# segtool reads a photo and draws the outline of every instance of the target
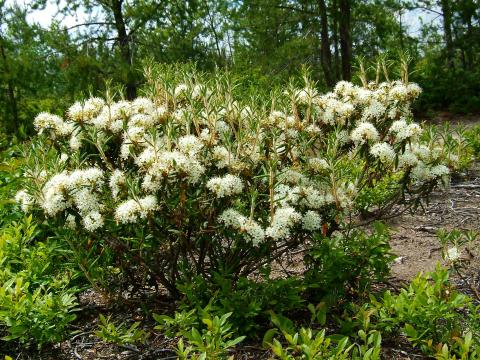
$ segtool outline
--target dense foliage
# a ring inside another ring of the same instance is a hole
[[[405,76],[404,82],[366,83],[361,87],[341,81],[330,94],[320,95],[307,77],[303,88],[289,87],[266,101],[250,102],[238,100],[228,77],[203,78],[194,72],[160,67],[150,69],[148,97],[140,97],[132,101],[92,98],[76,103],[69,108],[66,120],[52,114],[40,113],[34,123],[40,135],[28,156],[33,160],[25,169],[26,189],[17,193],[16,197],[26,212],[41,210],[53,231],[62,236],[80,241],[91,241],[114,256],[129,284],[137,287],[163,284],[173,295],[179,294],[175,283],[198,276],[210,279],[215,274],[234,279],[247,276],[300,247],[309,248],[318,234],[328,235],[349,225],[348,220],[358,212],[357,196],[376,187],[378,183],[387,183],[389,190],[378,203],[366,208],[377,216],[387,215],[393,205],[404,207],[415,205],[458,165],[459,157],[452,151],[460,146],[458,141],[449,145],[440,138],[420,139],[422,128],[413,121],[409,104],[420,94],[420,88]],[[310,256],[310,266],[314,268],[322,253]],[[348,249],[348,242],[337,242]],[[368,200],[361,198],[363,209]]]

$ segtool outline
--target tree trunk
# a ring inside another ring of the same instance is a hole
[[[329,87],[333,87],[335,83],[334,76],[332,70],[332,57],[330,47],[330,43],[328,29],[328,19],[326,6],[324,0],[318,0],[319,13],[321,22],[321,61],[326,83]]]
[[[351,5],[350,0],[339,0],[340,14],[340,20],[339,24],[340,28],[340,41],[342,61],[342,69],[343,79],[347,81],[351,80],[351,18]]]
[[[3,66],[6,74],[7,80],[7,89],[12,117],[11,118],[11,123],[7,122],[5,125],[5,130],[15,133],[18,131],[19,123],[18,110],[14,84],[12,80],[9,66],[2,37],[0,37],[0,52],[4,66]]]
[[[116,30],[117,30],[118,41],[121,55],[127,71],[125,84],[126,88],[126,94],[128,99],[131,100],[136,97],[136,92],[137,88],[136,84],[135,75],[132,66],[132,55],[129,41],[129,37],[126,30],[126,27],[122,11],[122,6],[123,0],[113,0],[111,9],[112,9],[114,17]]]
[[[337,82],[340,77],[340,59],[339,48],[338,25],[338,13],[339,15],[337,0],[333,0],[332,3],[331,12],[333,20],[333,31],[334,57],[335,80]]]
[[[454,52],[452,32],[452,14],[450,4],[450,0],[441,0],[441,5],[443,17],[444,36],[446,44],[447,65],[451,68],[455,67],[454,66]]]

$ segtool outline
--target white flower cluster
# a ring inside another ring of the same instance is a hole
[[[417,139],[421,135],[422,131],[421,127],[415,123],[407,124],[406,120],[398,120],[393,122],[389,130],[395,137],[395,141],[400,142],[409,139]]]
[[[334,125],[338,124],[343,125],[357,114],[359,119],[363,122],[371,122],[375,123],[380,122],[386,118],[395,119],[399,114],[406,116],[411,115],[410,107],[410,102],[417,98],[422,90],[415,84],[404,84],[400,82],[383,83],[378,85],[373,84],[366,88],[357,86],[345,81],[340,81],[335,87],[333,92],[328,93],[322,96],[314,96],[313,102],[318,108],[319,120],[329,125]]]
[[[148,196],[138,199],[131,199],[124,202],[120,204],[117,208],[115,212],[115,217],[116,221],[126,224],[127,223],[135,223],[140,219],[144,219],[150,214],[158,209],[158,205],[156,197],[152,195],[146,195]]]
[[[313,157],[315,158],[309,158],[308,160],[308,164],[310,168],[314,171],[318,173],[322,173],[323,172],[329,168],[329,164],[328,163],[325,159],[319,158]]]
[[[34,126],[40,135],[44,132],[51,131],[52,134],[57,136],[62,137],[70,135],[73,131],[74,127],[72,123],[66,122],[60,117],[56,115],[44,112],[38,114],[34,120]]]
[[[350,136],[352,141],[357,144],[364,144],[368,142],[377,142],[379,139],[379,135],[378,131],[372,123],[366,122],[361,122],[352,132]]]
[[[242,180],[237,176],[228,174],[223,177],[216,177],[211,179],[207,182],[206,187],[215,194],[217,198],[221,198],[234,195],[239,194],[243,191],[243,184]]]
[[[292,228],[301,221],[302,217],[294,208],[290,207],[284,207],[276,210],[270,225],[266,230],[266,235],[271,238],[275,240],[279,240],[284,239],[290,236]]]
[[[16,193],[15,197],[15,201],[19,204],[20,204],[22,211],[27,212],[29,212],[35,203],[35,199],[29,194],[24,190],[21,190]]]
[[[375,171],[382,168],[381,176],[388,176],[399,170],[413,179],[408,185],[413,186],[444,177],[458,160],[433,141],[426,144],[420,138],[423,129],[413,121],[409,105],[421,92],[417,85],[392,82],[361,87],[342,81],[329,93],[321,95],[310,84],[299,90],[290,89],[266,107],[235,101],[233,94],[220,83],[192,84],[192,78],[183,77],[181,82],[160,81],[153,97],[140,97],[132,101],[113,102],[95,98],[77,102],[68,109],[66,119],[47,113],[39,113],[34,123],[38,132],[50,137],[60,153],[68,153],[57,157],[61,171],[44,180],[37,177],[38,190],[18,192],[16,199],[25,211],[39,205],[48,216],[64,219],[66,227],[72,228],[81,222],[86,230],[93,231],[110,224],[133,224],[155,215],[169,221],[181,216],[170,207],[159,204],[195,203],[180,215],[188,218],[184,223],[232,229],[254,245],[263,241],[288,239],[300,232],[310,235],[335,216],[339,218],[355,208],[355,201],[366,180],[358,175],[366,163]],[[91,169],[75,169],[72,164],[82,158]],[[252,213],[248,218],[236,210],[250,208]],[[218,208],[210,209],[212,196]],[[78,154],[69,155],[67,147]]]
[[[218,220],[226,226],[237,230],[243,234],[246,239],[250,241],[254,244],[257,244],[264,240],[265,232],[259,224],[253,220],[247,218],[234,209],[227,209],[219,216]]]
[[[322,225],[322,219],[320,215],[314,211],[309,210],[303,215],[302,220],[302,227],[306,230],[311,231],[315,231],[320,229]]]
[[[391,145],[385,142],[381,142],[374,144],[370,149],[370,154],[375,157],[379,159],[382,163],[387,163],[385,164],[391,163],[395,160],[396,154],[394,150]]]
[[[119,169],[115,169],[111,174],[109,184],[113,199],[117,199],[119,194],[121,190],[121,187],[125,185],[126,181],[126,177],[124,173],[120,170]]]
[[[47,181],[42,190],[42,200],[40,205],[48,216],[55,216],[60,213],[69,208],[75,207],[82,218],[85,228],[89,231],[93,231],[103,226],[104,221],[101,212],[103,208],[98,195],[104,182],[104,173],[100,168],[94,167],[82,170],[76,170],[70,173],[65,171],[53,176]]]

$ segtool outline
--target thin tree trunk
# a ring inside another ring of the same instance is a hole
[[[339,48],[338,25],[338,7],[337,0],[333,0],[332,5],[333,30],[334,57],[335,80],[337,82],[340,77],[340,59]]]
[[[12,117],[11,116],[12,122],[6,124],[6,130],[15,133],[18,131],[19,123],[18,113],[17,100],[15,94],[15,88],[12,79],[7,57],[6,54],[2,37],[0,37],[0,52],[3,62],[5,71],[7,75],[7,89],[10,105]]]
[[[347,81],[351,80],[351,18],[351,4],[350,0],[339,0],[340,14],[340,23],[339,21],[340,29],[340,41],[342,61],[342,69],[343,79]]]
[[[135,79],[135,75],[132,68],[132,55],[129,42],[129,37],[126,30],[126,27],[122,11],[122,6],[123,0],[113,0],[111,9],[112,9],[115,21],[115,26],[117,30],[118,40],[119,45],[122,58],[127,68],[126,91],[127,98],[131,100],[136,97],[136,92],[137,88]]]
[[[450,68],[454,68],[454,50],[452,32],[452,16],[450,4],[450,0],[441,0],[441,5],[443,17],[444,36],[446,44],[447,63]]]
[[[321,61],[326,83],[329,87],[333,87],[335,83],[334,79],[334,75],[332,71],[332,57],[330,47],[330,43],[328,29],[328,19],[326,6],[324,0],[318,0],[319,13],[321,22]]]

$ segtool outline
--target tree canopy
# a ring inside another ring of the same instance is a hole
[[[41,109],[62,113],[66,104],[87,93],[99,94],[104,91],[106,82],[110,82],[126,98],[135,98],[144,81],[142,69],[146,60],[163,63],[192,62],[201,70],[208,71],[223,67],[236,75],[249,79],[249,83],[266,85],[286,80],[305,66],[309,67],[319,87],[327,89],[341,79],[357,81],[358,59],[363,59],[367,65],[381,56],[384,66],[389,67],[402,56],[410,58],[414,80],[427,90],[420,100],[419,108],[448,110],[465,113],[480,111],[480,71],[478,65],[480,50],[480,5],[478,0],[361,0],[196,0],[174,1],[143,0],[139,1],[115,0],[80,0],[54,2],[59,16],[54,18],[49,27],[42,27],[35,20],[35,14],[47,6],[48,0],[32,0],[27,6],[0,0],[0,117],[3,130],[11,133],[30,132],[33,116]],[[413,11],[422,11],[432,16],[412,32],[407,25]],[[60,18],[78,13],[84,14],[85,21],[68,27]]]

